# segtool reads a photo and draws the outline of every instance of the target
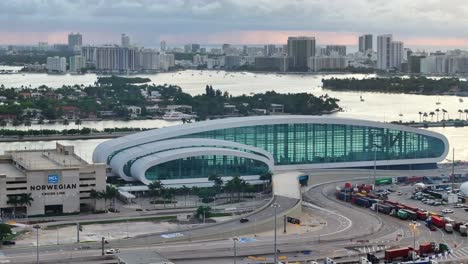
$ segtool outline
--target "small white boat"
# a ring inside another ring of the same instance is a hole
[[[164,120],[175,120],[190,119],[196,117],[193,115],[187,114],[181,113],[183,112],[174,111],[170,111],[165,113],[162,118]]]

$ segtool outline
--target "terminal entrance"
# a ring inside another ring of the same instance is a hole
[[[54,214],[63,213],[63,205],[46,205],[44,209],[45,210],[45,214]]]

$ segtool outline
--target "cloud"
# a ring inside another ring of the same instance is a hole
[[[396,39],[418,40],[431,40],[440,43],[446,38],[452,43],[464,44],[466,29],[468,25],[468,3],[464,0],[330,0],[292,0],[286,1],[268,0],[80,0],[1,0],[0,5],[0,24],[9,26],[0,28],[5,37],[0,42],[10,43],[19,32],[43,34],[43,40],[62,32],[77,31],[83,32],[87,43],[99,43],[117,41],[120,33],[125,32],[131,35],[135,42],[146,45],[155,45],[162,37],[183,43],[193,41],[204,43],[215,41],[220,43],[235,39],[234,34],[239,34],[238,40],[260,41],[262,36],[274,40],[287,34],[297,32],[314,32],[319,36],[335,36],[338,43],[348,43],[351,36],[367,32],[376,34],[393,33]],[[325,42],[318,39],[320,43],[333,41],[327,37]],[[110,36],[112,40],[103,39]]]

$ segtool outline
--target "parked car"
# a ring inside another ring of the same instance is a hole
[[[445,208],[447,209],[443,209],[442,212],[442,213],[446,214],[455,212],[451,209]]]
[[[3,243],[1,244],[6,245],[15,245],[16,244],[15,241],[3,241]]]
[[[402,192],[398,191],[397,194],[398,195],[402,195]]]

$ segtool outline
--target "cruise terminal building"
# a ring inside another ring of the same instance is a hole
[[[56,214],[79,213],[81,209],[85,207],[92,209],[96,204],[97,210],[103,210],[103,202],[93,200],[90,196],[91,190],[101,191],[106,189],[106,164],[89,164],[74,153],[74,147],[57,144],[55,149],[37,150],[28,150],[8,151],[0,157],[0,217],[9,219],[21,215],[33,215]],[[21,203],[13,204],[11,197],[18,197],[29,194],[31,198],[30,205]]]
[[[435,168],[437,163],[444,160],[448,152],[448,141],[443,135],[430,131],[394,124],[326,116],[274,115],[266,116],[244,117],[221,119],[177,125],[138,133],[106,141],[97,146],[93,154],[93,162],[104,163],[111,167],[112,173],[128,181],[139,181],[147,185],[157,179],[167,186],[196,185],[202,186],[210,184],[207,177],[212,174],[228,177],[239,175],[248,181],[258,181],[259,175],[271,171],[305,170],[347,168],[371,168],[375,165],[380,169],[426,169]]]

